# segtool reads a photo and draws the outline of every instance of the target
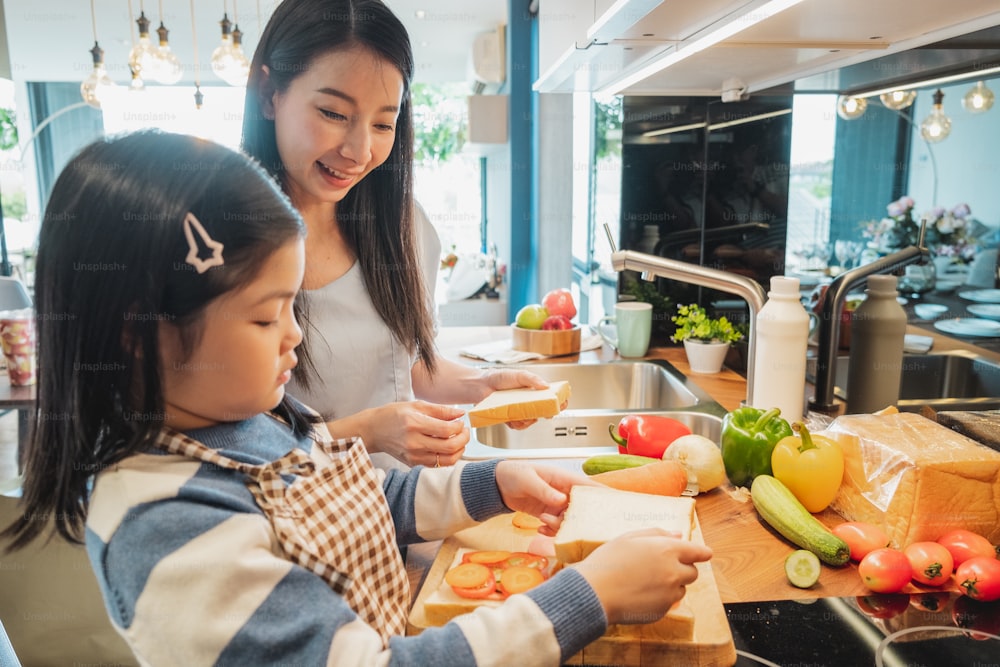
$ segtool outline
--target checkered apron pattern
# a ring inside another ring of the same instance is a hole
[[[270,520],[281,545],[290,560],[322,577],[334,591],[343,597],[359,617],[379,632],[386,644],[390,636],[404,634],[410,595],[408,578],[396,541],[394,525],[381,484],[362,441],[358,438],[332,440],[316,437],[317,441],[333,460],[331,465],[319,468],[305,452],[297,448],[269,464],[255,465],[235,461],[178,432],[167,429],[160,433],[156,446],[169,452],[241,472],[248,476],[247,484],[258,504]],[[282,475],[296,477],[289,485]]]

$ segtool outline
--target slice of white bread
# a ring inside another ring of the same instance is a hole
[[[915,413],[900,413],[883,415],[846,415],[837,418],[823,434],[835,438],[840,445],[845,457],[844,480],[831,507],[847,520],[862,521],[879,525],[885,530],[894,546],[902,548],[915,541],[935,540],[949,530],[962,528],[981,534],[994,543],[1000,541],[1000,453]]]
[[[680,534],[678,539],[691,540],[695,519],[695,499],[690,497],[670,497],[638,493],[602,487],[575,486],[571,489],[569,504],[555,540],[556,557],[563,563],[573,563],[582,560],[601,545],[627,532],[653,527],[657,527]],[[695,622],[694,614],[685,597],[672,607],[664,617],[647,621],[638,617],[629,620],[644,625],[642,635],[657,640],[689,640],[693,638]],[[634,635],[629,625],[611,625],[606,636]]]
[[[436,626],[444,625],[452,619],[459,615],[470,612],[480,607],[496,607],[502,604],[503,600],[472,599],[461,597],[454,592],[449,584],[442,578],[441,583],[426,600],[424,604],[425,615],[429,624]],[[461,564],[463,556],[467,553],[479,550],[468,548],[458,548],[449,568],[449,570]],[[554,559],[548,558],[549,562],[544,571],[546,578],[550,577],[560,566]]]
[[[569,399],[571,391],[568,381],[556,381],[549,383],[549,388],[543,389],[521,388],[495,391],[468,411],[470,425],[475,428],[499,424],[511,421],[544,418],[550,418],[558,414],[563,406]]]
[[[627,532],[653,527],[659,527],[679,534],[681,539],[690,540],[694,524],[695,510],[695,498],[660,496],[594,486],[575,486],[571,489],[569,504],[555,539],[555,547],[558,560],[564,563],[573,563],[582,560],[601,545]]]
[[[425,613],[428,624],[432,626],[440,626],[444,625],[457,616],[470,612],[480,607],[499,607],[503,601],[495,600],[480,600],[464,598],[456,594],[443,578],[440,584],[426,600],[424,604]],[[459,548],[456,553],[449,570],[462,563],[463,555],[475,549]]]

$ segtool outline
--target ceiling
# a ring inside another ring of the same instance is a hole
[[[93,44],[90,4],[87,0],[2,0],[7,33],[0,36],[9,54],[11,77],[14,81],[82,81],[92,69],[89,50]],[[507,0],[386,0],[388,4],[408,28],[416,60],[415,79],[420,82],[438,83],[467,80],[467,63],[474,37],[481,32],[494,30],[507,20]],[[193,81],[197,70],[203,84],[219,83],[209,65],[211,54],[221,38],[219,23],[225,8],[230,19],[236,18],[243,33],[244,52],[250,57],[264,24],[278,2],[274,0],[162,0],[162,20],[168,29],[171,47],[182,62],[185,81]],[[141,6],[152,23],[151,32],[158,26],[161,17],[158,0],[93,0],[99,41],[109,73],[119,84],[129,81],[127,56],[136,33],[134,21],[130,21],[130,3],[133,17],[138,17]],[[195,68],[191,9],[194,5],[199,67]],[[423,18],[417,18],[418,9],[424,12]]]

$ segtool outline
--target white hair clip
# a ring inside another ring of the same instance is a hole
[[[223,245],[210,237],[200,222],[190,211],[184,219],[184,231],[189,247],[189,252],[184,260],[193,266],[200,275],[210,268],[216,266],[222,266],[224,262],[222,255]],[[212,251],[211,257],[207,259],[200,259],[199,254],[199,246],[194,236],[196,231],[204,245]]]

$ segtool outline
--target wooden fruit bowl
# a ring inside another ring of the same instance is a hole
[[[581,328],[577,325],[567,330],[543,330],[522,328],[512,323],[512,346],[513,350],[531,352],[551,356],[558,356],[579,353],[581,342]]]

